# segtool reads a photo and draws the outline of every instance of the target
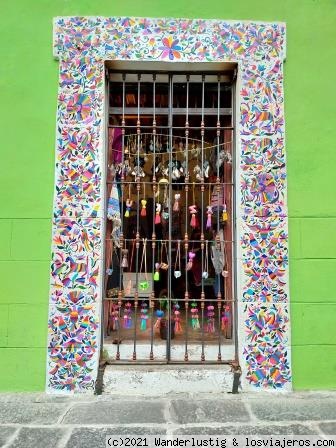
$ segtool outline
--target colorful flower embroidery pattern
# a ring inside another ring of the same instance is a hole
[[[290,387],[291,377],[288,350],[289,319],[288,314],[288,249],[284,136],[283,87],[283,63],[285,56],[285,25],[280,23],[263,23],[213,20],[165,19],[151,19],[122,17],[57,17],[54,24],[54,55],[60,59],[59,88],[57,118],[56,175],[54,211],[48,356],[48,388],[52,391],[68,392],[93,389],[98,367],[99,310],[101,269],[102,189],[104,74],[104,60],[190,62],[216,62],[223,61],[237,63],[241,72],[239,133],[240,181],[242,195],[238,198],[241,223],[239,233],[242,273],[241,288],[238,304],[243,323],[243,371],[246,381],[253,387],[275,389]]]
[[[173,40],[172,36],[167,37],[169,38],[166,37],[162,39],[162,44],[164,45],[158,48],[162,51],[161,58],[164,59],[168,57],[171,61],[175,59],[180,59],[181,57],[181,48],[178,44],[178,39]]]

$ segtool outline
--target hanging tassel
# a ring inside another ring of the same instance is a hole
[[[196,228],[197,223],[196,222],[196,215],[197,211],[196,209],[196,205],[193,205],[189,206],[189,211],[191,215],[191,218],[190,225],[192,228]]]
[[[194,301],[191,305],[191,310],[190,308],[191,314],[191,325],[194,330],[200,328],[199,318],[197,305]]]
[[[141,331],[145,331],[147,328],[147,323],[148,317],[147,313],[148,313],[147,305],[146,303],[142,303],[141,307],[140,322],[140,329]]]
[[[222,221],[225,222],[228,220],[228,216],[226,204],[223,205],[222,217]]]
[[[161,209],[161,204],[159,203],[156,204],[156,209],[155,224],[160,224],[161,222],[161,215],[160,217]]]
[[[123,320],[124,319],[123,327],[126,329],[130,329],[132,326],[131,308],[132,304],[129,302],[128,301],[125,305]]]
[[[160,267],[160,263],[156,263],[155,266],[156,271],[155,272],[153,277],[154,281],[159,281],[160,279],[160,273],[159,271]]]
[[[181,333],[182,333],[182,329],[180,315],[180,310],[179,312],[180,307],[177,302],[174,306],[174,330],[176,334]]]
[[[121,264],[121,267],[124,268],[128,268],[128,249],[124,249],[122,250],[123,256]]]
[[[127,199],[126,202],[126,210],[124,215],[127,219],[130,215],[131,207],[132,207],[132,203],[133,201],[131,199]]]
[[[210,305],[207,308],[207,324],[206,331],[209,333],[213,333],[215,332],[214,319],[215,314],[214,310],[214,306]]]
[[[189,258],[186,268],[188,271],[192,269],[193,263],[194,257],[195,259],[196,254],[192,252],[189,252],[188,255]]]
[[[160,328],[161,320],[162,319],[164,315],[164,311],[160,310],[157,310],[155,313],[157,317],[157,319],[154,325],[155,330]]]
[[[227,307],[226,305],[222,314],[221,321],[221,329],[222,331],[226,331],[228,327],[230,319],[230,308],[227,304]]]
[[[143,199],[142,201],[141,199],[141,205],[142,207],[141,212],[141,216],[144,217],[146,216],[146,208],[147,200]]]
[[[181,195],[179,194],[175,194],[174,199],[175,197],[175,201],[173,207],[173,211],[178,212],[180,210],[180,206],[179,203]]]
[[[213,215],[212,206],[210,205],[208,206],[207,207],[207,217],[206,228],[209,229],[211,228],[212,224],[212,213]]]

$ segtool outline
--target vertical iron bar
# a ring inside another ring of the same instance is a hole
[[[156,244],[155,221],[155,205],[156,183],[156,172],[155,174],[156,165],[156,113],[155,109],[156,105],[156,75],[154,72],[153,77],[153,130],[152,134],[153,142],[153,199],[152,222],[153,227],[152,236],[152,278],[155,271],[155,252]],[[155,296],[155,288],[153,278],[152,281],[151,304],[151,333],[150,360],[154,360],[153,348],[154,336],[154,318]]]
[[[169,214],[168,227],[168,232],[169,236],[167,257],[168,269],[167,273],[168,277],[168,317],[167,340],[167,361],[169,362],[171,358],[171,324],[172,320],[171,313],[171,300],[172,296],[171,279],[172,270],[171,261],[171,254],[172,246],[171,242],[172,226],[172,204],[171,206],[172,198],[172,168],[173,134],[173,117],[172,113],[173,107],[173,75],[169,74],[169,120],[168,124],[169,130],[169,159],[168,182],[169,180],[168,189],[168,202],[169,206],[168,210]]]
[[[234,242],[233,247],[232,274],[233,278],[232,295],[234,297],[232,314],[231,315],[231,320],[233,320],[234,328],[235,360],[239,362],[238,341],[238,308],[237,303],[238,299],[237,294],[237,277],[236,273],[237,257],[237,226],[236,222],[238,203],[237,205],[236,186],[236,112],[236,86],[237,78],[236,76],[231,88],[232,95],[231,96],[232,122],[233,131],[232,131],[232,174],[233,194],[231,203],[233,204],[232,209],[232,235],[231,237]],[[232,319],[232,315],[233,313],[234,319]]]
[[[217,189],[219,186],[218,182],[219,180],[219,169],[218,165],[219,161],[219,153],[220,131],[220,99],[221,101],[220,94],[220,75],[218,75],[217,92]],[[222,305],[221,296],[219,295],[217,296],[218,318],[218,354],[217,358],[220,362],[222,358],[221,351],[221,345],[222,341],[221,334],[221,315]],[[219,231],[219,200],[217,206],[217,235]],[[218,280],[216,277],[216,282]]]
[[[186,155],[185,178],[186,185],[185,186],[185,234],[184,238],[185,260],[185,295],[184,299],[185,303],[185,350],[184,361],[188,362],[188,316],[189,304],[188,281],[188,273],[187,269],[188,255],[188,207],[189,185],[189,86],[190,76],[188,73],[186,76],[186,111],[185,134],[186,142],[185,151]]]
[[[122,124],[121,122],[122,130],[122,140],[121,169],[120,190],[121,196],[120,205],[121,221],[123,224],[123,214],[124,210],[123,205],[124,196],[123,198],[124,188],[124,152],[125,130],[125,85],[126,75],[127,74],[123,73],[122,78]],[[121,315],[121,311],[123,299],[123,293],[122,295],[123,287],[122,283],[123,279],[123,269],[120,267],[119,289],[118,294],[118,319],[117,342],[117,350],[116,359],[120,361],[120,333]],[[119,260],[120,265],[121,265],[123,245],[123,239],[124,237],[123,232],[123,228],[122,224],[121,224]],[[113,252],[112,255],[113,258]]]
[[[136,181],[137,194],[136,215],[136,278],[136,288],[134,300],[135,314],[137,311],[139,292],[139,271],[138,273],[139,265],[139,250],[140,240],[139,227],[140,223],[139,219],[140,189],[140,174],[139,176],[140,168],[140,136],[141,132],[140,121],[140,90],[141,74],[138,74],[137,93],[137,158]],[[134,343],[133,360],[136,360],[136,354],[137,334],[136,323],[135,321],[134,330]]]
[[[204,134],[205,130],[204,117],[204,100],[205,80],[205,76],[206,75],[202,74],[202,82],[201,105],[201,211],[200,215],[201,227],[201,262],[202,270],[203,272],[204,260],[204,202]],[[204,362],[205,361],[204,340],[204,310],[205,304],[204,281],[203,274],[201,277],[201,332],[202,338],[201,345],[202,343],[201,352],[201,361]]]

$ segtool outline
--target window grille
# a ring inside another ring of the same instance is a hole
[[[104,309],[105,346],[113,344],[113,361],[188,363],[229,363],[235,356],[231,348],[237,346],[235,297],[234,246],[234,87],[233,72],[177,73],[108,71],[109,116],[107,146],[107,209],[105,259],[106,269]]]

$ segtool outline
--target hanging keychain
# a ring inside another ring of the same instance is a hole
[[[181,333],[182,333],[182,328],[181,324],[180,311],[179,312],[180,307],[178,303],[176,303],[173,305],[174,311],[174,330],[176,334]]]
[[[209,184],[209,190],[208,188],[209,194],[208,203],[210,204],[207,207],[207,214],[206,229],[211,229],[212,225],[212,218],[213,212],[211,204],[210,186]]]
[[[121,267],[125,269],[128,268],[128,249],[126,247],[126,240],[125,243],[125,247],[126,248],[122,249],[122,258]]]
[[[144,199],[141,200],[141,215],[142,217],[146,217],[146,210],[147,200],[145,199],[146,195],[145,192],[146,186],[144,182],[143,184],[143,191],[144,189],[143,193]]]
[[[176,258],[175,263],[174,270],[174,274],[175,278],[177,278],[181,277],[181,263],[180,246],[180,239],[177,244]]]
[[[223,185],[223,206],[222,217],[222,221],[225,222],[228,220],[228,216],[226,204],[225,197],[225,185]]]
[[[128,301],[125,305],[124,310],[123,322],[123,326],[125,329],[129,329],[132,327],[132,323],[131,310],[132,304],[129,302]]]
[[[156,204],[156,208],[155,223],[156,225],[161,223],[161,205],[158,201]]]
[[[191,325],[194,330],[200,328],[199,317],[197,304],[196,302],[192,302],[190,312],[191,310]]]
[[[148,306],[146,302],[142,302],[140,312],[140,329],[141,331],[145,331],[147,329],[148,311]]]
[[[206,240],[205,249],[205,259],[204,268],[202,274],[203,279],[207,279],[209,274],[208,273],[208,240]]]
[[[188,252],[188,262],[186,266],[187,271],[191,270],[193,266],[193,261],[196,255],[193,251],[189,251],[191,252]]]
[[[135,247],[135,240],[133,240],[131,255],[130,259],[129,268],[129,272],[132,272],[133,261],[134,257]],[[127,283],[126,290],[126,295],[130,295],[132,291],[132,284],[131,275]]]
[[[143,250],[142,257],[140,265],[140,275],[141,277],[143,263],[144,265],[144,280],[139,283],[140,288],[142,291],[146,291],[148,289],[149,285],[147,273],[147,252],[146,254],[147,239],[143,239]]]
[[[161,245],[161,257],[160,268],[164,270],[168,270],[169,267],[168,262],[168,256],[166,243],[164,240]],[[165,254],[167,263],[163,261],[163,253],[165,250]]]
[[[214,333],[215,331],[215,327],[214,323],[215,317],[214,307],[213,305],[209,305],[208,307],[207,305],[207,322],[206,331],[209,333]]]
[[[175,197],[175,201],[173,206],[173,210],[174,212],[178,212],[180,209],[180,205],[179,203],[181,196],[178,192],[178,194],[175,194],[174,199]]]
[[[193,183],[193,205],[189,206],[189,211],[191,215],[191,218],[190,225],[192,228],[196,228],[197,224],[196,220],[196,216],[197,210],[195,202],[195,183]]]
[[[129,182],[128,187],[128,197],[126,201],[126,210],[124,215],[127,219],[130,215],[130,213],[133,202],[131,199],[131,186]]]
[[[153,277],[154,281],[159,281],[160,279],[160,263],[156,262],[155,265],[155,274],[154,272]],[[158,242],[158,247],[160,243],[161,242]]]

